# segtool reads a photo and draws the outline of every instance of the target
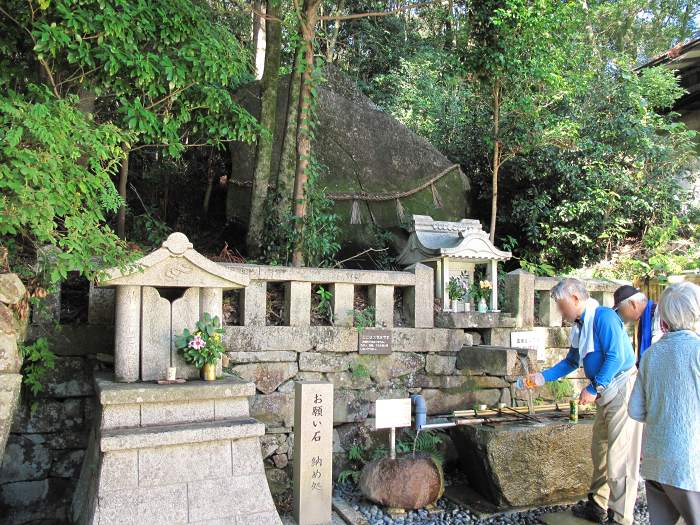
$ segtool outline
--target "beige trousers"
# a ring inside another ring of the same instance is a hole
[[[636,377],[636,368],[631,374],[615,379],[596,401],[597,410],[593,428],[593,437],[591,450],[593,463],[593,473],[590,494],[594,501],[604,509],[612,509],[615,520],[624,525],[631,525],[635,522],[633,516],[638,488],[642,425],[628,416],[628,403]]]

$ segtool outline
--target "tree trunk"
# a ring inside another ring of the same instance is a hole
[[[260,253],[261,242],[265,220],[265,209],[271,172],[274,138],[276,127],[276,116],[281,44],[281,27],[279,22],[270,18],[266,22],[266,51],[264,71],[261,88],[261,124],[270,132],[269,136],[262,135],[258,142],[256,162],[251,191],[251,205],[246,243],[249,255],[257,257]],[[278,10],[275,4],[276,0],[269,0],[267,7],[267,13],[273,17],[278,17]]]
[[[253,30],[252,39],[255,61],[255,79],[261,79],[264,73],[264,65],[266,58],[265,47],[266,49],[266,20],[262,17],[255,13],[253,15]],[[264,0],[255,0],[253,6],[259,12],[265,12],[265,4]]]
[[[301,81],[302,55],[298,48],[295,54],[295,65],[294,70],[290,76],[288,91],[287,112],[281,157],[276,184],[277,199],[276,204],[276,216],[282,220],[291,210],[291,204],[296,166],[296,153],[298,118],[299,100]]]
[[[493,89],[493,151],[492,174],[492,199],[491,210],[490,237],[491,243],[495,242],[495,237],[498,199],[498,178],[501,154],[500,147],[499,127],[500,113],[500,81],[495,79]]]
[[[204,216],[208,215],[212,191],[213,191],[214,175],[214,171],[212,168],[212,164],[213,150],[209,156],[207,166],[207,186],[204,197],[203,202],[203,212]]]
[[[302,266],[304,262],[302,249],[303,243],[303,224],[306,213],[305,187],[308,177],[307,171],[311,152],[311,132],[310,125],[312,105],[312,97],[311,86],[314,63],[313,46],[315,35],[315,25],[317,20],[319,0],[306,0],[304,4],[304,19],[300,20],[301,32],[303,38],[304,60],[304,68],[302,73],[299,106],[297,140],[297,160],[295,176],[293,201],[294,207],[294,215],[296,219],[295,227],[297,234],[296,245],[293,250],[292,261],[292,266]]]
[[[326,62],[330,64],[334,63],[336,57],[335,50],[339,34],[340,21],[335,19],[333,29],[330,36],[327,42],[326,55]],[[344,9],[345,5],[345,0],[340,0],[336,10],[336,14],[340,15]]]
[[[125,156],[121,163],[120,170],[118,188],[119,194],[124,201],[124,205],[121,206],[118,212],[117,221],[117,234],[121,239],[125,239],[125,227],[126,205],[126,193],[128,180],[129,158],[129,146],[126,144],[122,144],[122,148],[125,154]]]
[[[448,51],[453,48],[453,43],[454,33],[452,25],[453,7],[453,0],[448,0],[447,14],[445,22],[445,40],[444,49]]]

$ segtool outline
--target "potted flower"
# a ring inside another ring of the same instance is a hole
[[[182,353],[185,361],[200,369],[202,378],[207,381],[216,380],[216,363],[225,351],[222,342],[222,335],[224,331],[218,316],[212,318],[209,313],[204,313],[203,319],[196,323],[196,330],[192,332],[186,328],[181,335],[175,337],[175,345]]]
[[[489,300],[492,288],[490,281],[486,280],[481,280],[481,281],[473,283],[470,289],[470,295],[478,304],[478,311],[483,313],[488,311],[488,300]]]
[[[450,302],[450,309],[455,312],[465,310],[468,303],[466,301],[469,295],[469,276],[463,271],[459,276],[453,276],[449,279],[447,291]]]

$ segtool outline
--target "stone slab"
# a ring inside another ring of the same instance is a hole
[[[519,352],[527,352],[529,373],[537,370],[537,350],[521,350],[499,346],[464,346],[457,355],[456,368],[465,373],[476,375],[484,374],[498,376],[511,376],[522,375],[524,371],[519,356]]]
[[[299,327],[277,326],[225,326],[224,344],[229,353],[262,352],[306,352],[310,351],[344,353],[357,352],[358,344],[358,334],[356,328],[337,326],[326,327],[322,326]],[[474,344],[473,336],[460,329],[404,328],[391,328],[392,337],[391,346],[393,352],[417,352],[421,353],[436,352],[457,352],[464,345]]]
[[[468,476],[470,484],[492,503],[500,507],[524,507],[569,502],[585,495],[589,487],[592,471],[592,464],[589,451],[592,437],[593,419],[588,419],[572,424],[564,417],[549,420],[540,415],[545,423],[507,423],[491,426],[462,426],[452,429],[449,433],[457,449],[462,469]]]
[[[370,285],[377,284],[397,286],[412,286],[415,282],[414,273],[401,271],[387,271],[323,268],[274,266],[230,263],[219,263],[225,267],[234,269],[248,275],[251,280],[278,281],[306,281],[314,283],[345,283],[363,285]]]
[[[264,434],[264,425],[251,418],[240,418],[212,422],[184,424],[168,426],[146,427],[131,429],[119,429],[103,431],[100,443],[100,450],[104,452],[196,443],[234,439],[241,439],[260,436]]]
[[[141,337],[141,381],[149,381],[163,379],[167,376],[167,370],[171,363],[170,349],[172,336],[171,331],[171,305],[169,301],[161,296],[156,288],[150,287],[142,287],[142,313],[141,318],[142,322]]]
[[[171,303],[171,330],[173,335],[170,348],[170,361],[172,365],[177,367],[177,376],[189,379],[194,379],[199,378],[199,371],[192,365],[186,362],[182,354],[175,346],[175,336],[180,334],[187,328],[192,331],[195,328],[196,322],[200,320],[200,288],[188,288],[182,296]]]
[[[237,351],[235,352],[228,352],[227,354],[232,364],[244,364],[264,362],[295,362],[297,359],[297,352],[287,351],[272,351],[268,352],[264,351],[258,352],[253,352]]]
[[[95,378],[96,388],[101,405],[165,402],[246,397],[252,396],[255,392],[254,384],[229,375],[214,381],[193,380],[183,384],[161,385],[154,383],[125,384],[112,381],[109,374],[98,373]]]
[[[231,445],[230,441],[211,441],[213,442],[186,444],[178,446],[171,446],[142,449],[138,450],[138,483],[140,487],[147,486],[159,486],[183,482],[194,482],[203,480],[223,478],[230,476],[232,472]]]
[[[469,329],[492,328],[496,327],[505,328],[511,328],[516,326],[516,320],[508,314],[493,312],[482,313],[473,311],[468,312],[439,312],[435,314],[435,326],[441,328],[454,328]]]

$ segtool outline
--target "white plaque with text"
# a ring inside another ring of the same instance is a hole
[[[375,428],[378,429],[392,428],[411,427],[411,398],[403,398],[401,399],[381,399],[376,401],[376,407]]]

